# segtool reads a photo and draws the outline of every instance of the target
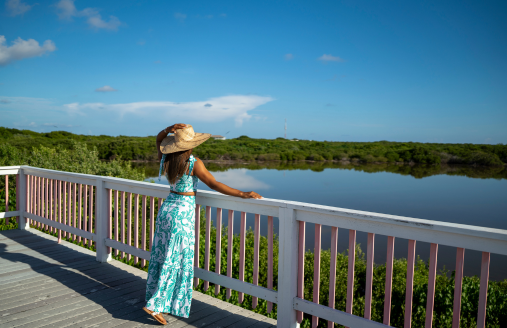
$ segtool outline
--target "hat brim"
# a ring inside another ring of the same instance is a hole
[[[195,137],[189,141],[182,141],[176,142],[174,135],[168,136],[162,140],[160,147],[160,151],[164,154],[174,153],[175,152],[187,150],[194,148],[201,144],[210,138],[212,134],[204,133],[195,133]]]

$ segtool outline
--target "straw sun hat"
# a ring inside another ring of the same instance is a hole
[[[162,140],[160,147],[161,152],[164,154],[172,153],[180,151],[188,150],[196,147],[210,138],[212,134],[204,133],[198,133],[194,132],[192,125],[186,123],[186,127],[182,129],[177,129],[174,134],[166,137]]]

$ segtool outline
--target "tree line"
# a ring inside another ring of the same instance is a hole
[[[194,155],[204,160],[279,161],[314,161],[318,162],[331,161],[342,161],[368,163],[413,163],[434,165],[439,164],[461,164],[481,166],[503,166],[507,164],[507,145],[499,144],[495,145],[483,144],[454,144],[380,141],[374,142],[344,142],[330,141],[290,140],[282,138],[272,139],[256,139],[242,136],[237,138],[225,140],[215,140],[211,139],[194,149]],[[52,148],[58,146],[64,149],[71,149],[74,141],[86,143],[91,149],[95,147],[98,153],[99,158],[105,160],[112,160],[119,158],[126,160],[156,160],[155,136],[141,137],[117,136],[117,137],[102,135],[98,136],[78,135],[63,131],[55,131],[47,133],[39,133],[28,130],[11,129],[0,127],[0,143],[7,143],[20,149],[28,150],[41,145]]]

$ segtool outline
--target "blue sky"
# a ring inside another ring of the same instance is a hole
[[[8,0],[0,8],[0,126],[42,131],[63,130],[81,134],[134,135],[154,135],[170,124],[180,122],[192,124],[197,131],[236,137],[240,135],[269,138],[282,137],[286,117],[289,138],[347,141],[373,141],[377,140],[467,143],[507,143],[507,23],[505,19],[507,3],[503,1],[248,1],[58,1]]]

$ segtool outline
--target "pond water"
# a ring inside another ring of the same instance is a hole
[[[507,230],[507,171],[505,167],[487,168],[477,168],[461,166],[409,166],[387,165],[361,165],[330,163],[311,164],[307,163],[299,163],[295,165],[280,163],[250,163],[227,165],[210,164],[205,164],[218,180],[235,188],[246,191],[254,190],[266,198],[290,200],[381,213],[424,219],[495,228]],[[507,257],[491,254],[490,280],[507,279]],[[454,270],[455,264],[456,248],[440,245],[438,257],[438,267]],[[465,250],[465,275],[480,275],[481,253],[475,251]],[[375,263],[385,263],[388,237],[377,235],[375,243]],[[149,180],[153,179],[157,183],[168,184],[164,177],[158,182],[158,163],[153,163],[135,164],[144,168]],[[408,241],[397,237],[395,244],[395,258],[407,257]],[[339,253],[348,249],[348,230],[339,228]],[[428,261],[430,244],[417,242],[416,252],[423,260]],[[314,249],[314,225],[308,223],[306,233],[306,249]],[[322,227],[322,249],[330,249],[330,227]],[[367,233],[357,232],[357,241],[365,252]],[[267,235],[267,219],[263,217],[261,223],[261,234]],[[239,213],[235,213],[234,233],[239,233]],[[253,214],[248,214],[246,225],[253,228],[254,218]],[[204,183],[200,182],[198,189],[210,190]],[[227,225],[227,214],[223,213],[223,225]],[[278,227],[275,219],[275,233]],[[216,213],[212,211],[214,222]]]

